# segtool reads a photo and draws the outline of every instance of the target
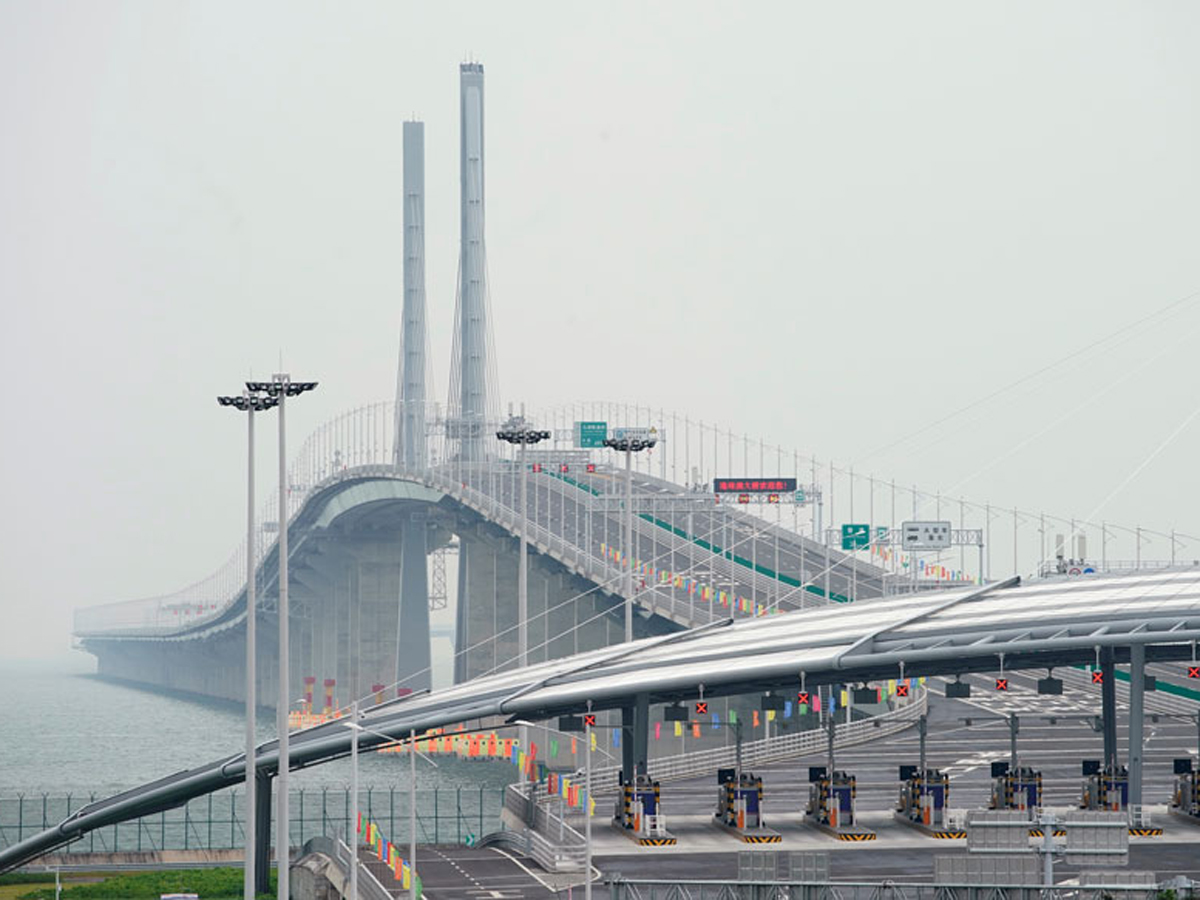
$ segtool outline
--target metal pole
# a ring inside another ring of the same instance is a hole
[[[527,505],[527,446],[526,435],[522,435],[519,452],[520,460],[520,519],[518,578],[518,664],[522,669],[528,665],[528,553],[527,536],[528,528]],[[521,725],[519,732],[519,738],[522,749],[528,752],[529,736],[527,726]],[[524,422],[524,403],[521,404],[522,429],[529,427]]]
[[[591,753],[592,739],[592,727],[589,720],[585,720],[585,806],[584,810],[585,826],[585,900],[591,900],[592,894],[592,835],[590,810],[591,802],[591,791],[592,757]],[[590,715],[591,704],[589,701],[588,710]]]
[[[244,900],[255,900],[255,845],[256,737],[256,564],[254,460],[254,409],[252,401],[247,410],[248,423],[247,580],[246,596],[247,614],[246,637],[246,757],[245,784],[246,796],[244,882],[243,890]]]
[[[1145,645],[1140,643],[1130,645],[1129,724],[1128,774],[1128,803],[1131,807],[1142,805],[1144,738]]]
[[[358,760],[359,724],[358,701],[354,700],[351,708],[352,734],[351,757],[352,768],[351,801],[351,825],[354,830],[352,837],[348,827],[347,842],[351,850],[350,895],[349,900],[358,900],[358,871],[359,867],[358,854],[359,840],[358,836],[359,802],[359,777]]]
[[[418,900],[417,887],[417,876],[416,853],[417,840],[416,819],[416,794],[415,790],[416,780],[416,755],[417,751],[415,729],[410,729],[410,746],[409,750],[410,760],[410,856],[409,862],[411,870],[410,889],[409,896],[411,900]]]
[[[290,900],[289,872],[290,850],[288,798],[289,753],[288,728],[289,692],[288,530],[285,407],[289,377],[285,374],[274,376],[279,385],[278,419],[279,433],[279,490],[278,539],[279,573],[278,577],[279,667],[277,701],[278,777],[277,823],[276,828],[277,896],[278,900]]]
[[[628,562],[625,573],[625,642],[633,641],[633,572],[632,539],[633,520],[632,505],[632,453],[631,446],[627,443],[625,453],[626,458],[625,475],[625,551]]]

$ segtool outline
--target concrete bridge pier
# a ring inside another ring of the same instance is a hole
[[[460,540],[456,629],[455,681],[460,682],[515,665],[518,654],[517,587],[519,539],[480,519],[460,521],[455,525]],[[622,601],[530,546],[528,593],[528,657],[531,664],[616,644],[624,640]],[[661,617],[637,618],[634,622],[636,638],[666,633],[680,628]]]
[[[429,605],[427,549],[428,526],[426,513],[419,511],[410,514],[401,534],[399,601],[397,639],[395,651],[395,665],[396,681],[399,687],[419,691],[431,688],[431,656],[429,634]]]

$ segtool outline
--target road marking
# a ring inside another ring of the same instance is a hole
[[[517,858],[499,848],[494,847],[489,849],[507,858],[511,861],[519,868],[531,877],[545,889],[552,894],[556,893],[555,888],[545,881],[537,874],[523,865]],[[600,873],[593,867],[593,871],[597,876]]]

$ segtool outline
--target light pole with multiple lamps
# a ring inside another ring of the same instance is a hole
[[[247,527],[246,636],[246,699],[246,745],[245,754],[246,776],[246,805],[244,883],[244,900],[255,900],[255,856],[256,734],[256,566],[254,456],[254,413],[265,411],[277,405],[277,398],[258,395],[247,390],[242,396],[218,396],[217,401],[219,405],[233,408],[247,413],[248,431],[247,501],[248,521]]]
[[[525,419],[523,407],[520,416],[511,416],[496,433],[497,439],[519,446],[519,467],[521,471],[519,511],[522,522],[519,537],[518,592],[518,665],[523,668],[528,665],[528,571],[527,564],[528,546],[527,533],[528,529],[527,514],[527,475],[526,452],[528,446],[551,438],[550,432],[533,429]]]
[[[533,429],[524,417],[524,405],[519,416],[511,416],[495,434],[498,439],[519,446],[520,490],[519,512],[521,519],[519,539],[518,587],[518,665],[523,668],[528,665],[528,561],[527,474],[526,451],[528,446],[551,438],[550,432]],[[521,726],[519,735],[521,747],[528,753],[529,747],[529,732],[527,727]]]
[[[293,382],[287,373],[278,373],[268,382],[246,382],[248,392],[264,394],[277,401],[279,412],[279,501],[277,542],[279,565],[278,588],[279,646],[279,666],[277,712],[278,765],[277,772],[278,782],[276,844],[278,883],[277,900],[290,900],[289,870],[290,856],[288,777],[290,764],[288,736],[289,630],[288,609],[288,498],[285,413],[286,399],[317,388],[317,382]]]
[[[632,497],[632,453],[653,448],[657,442],[654,429],[614,428],[614,436],[604,440],[604,447],[625,452],[625,499],[624,522],[624,551],[628,562],[625,573],[625,642],[633,641],[633,540],[632,536],[633,524]]]

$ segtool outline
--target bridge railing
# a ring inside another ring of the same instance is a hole
[[[907,702],[898,703],[893,709],[867,719],[837,724],[835,728],[835,747],[853,746],[900,732],[912,726],[927,710],[928,696],[926,687],[920,687]],[[827,746],[828,734],[824,727],[742,743],[742,765],[747,768],[818,753]],[[662,782],[695,777],[733,766],[736,760],[736,747],[729,746],[649,759],[647,766],[649,777]],[[592,769],[593,784],[615,784],[619,766]],[[582,772],[576,772],[574,778],[582,778]]]
[[[1067,556],[1081,556],[1095,571],[1191,564],[1200,556],[1200,539],[1177,531],[1156,531],[1005,508],[896,485],[890,481],[818,461],[809,456],[666,411],[622,404],[588,403],[548,408],[531,414],[536,424],[554,431],[550,453],[577,453],[570,436],[573,421],[596,419],[615,425],[655,425],[663,440],[653,451],[633,455],[639,473],[701,496],[716,476],[788,475],[796,477],[806,492],[803,503],[745,506],[736,515],[826,544],[833,539],[827,525],[846,521],[882,525],[895,535],[902,518],[946,519],[961,532],[977,535],[985,547],[959,547],[912,557],[890,542],[847,553],[837,544],[828,548],[831,565],[857,560],[887,569],[892,583],[904,584],[919,565],[922,583],[952,583],[1005,571],[1038,572],[1044,560],[1052,560],[1058,532],[1064,535]],[[394,401],[363,405],[333,418],[306,438],[289,466],[285,498],[289,519],[322,488],[369,471],[396,473]],[[244,540],[216,572],[180,590],[149,598],[79,609],[75,621],[76,634],[124,633],[169,634],[193,628],[222,614],[243,594],[248,550]],[[420,418],[427,426],[427,460],[408,474],[426,474],[444,484],[455,483],[487,496],[497,473],[471,475],[472,463],[462,460],[461,443],[437,403],[427,403]],[[615,569],[596,559],[598,549],[556,540],[543,523],[528,522],[538,541],[581,569],[617,576]],[[254,561],[258,568],[275,550],[279,519],[280,497],[270,494],[259,510]],[[516,450],[490,438],[499,420],[471,424],[487,447],[486,458],[514,463]],[[740,568],[736,577],[746,580],[757,597],[778,597],[780,581]],[[1077,553],[1072,536],[1088,537],[1089,552]],[[715,553],[710,564],[724,574],[727,564]],[[1143,558],[1143,548],[1158,549],[1156,562]],[[670,592],[655,591],[646,597],[665,602]],[[639,534],[652,526],[639,519]]]

